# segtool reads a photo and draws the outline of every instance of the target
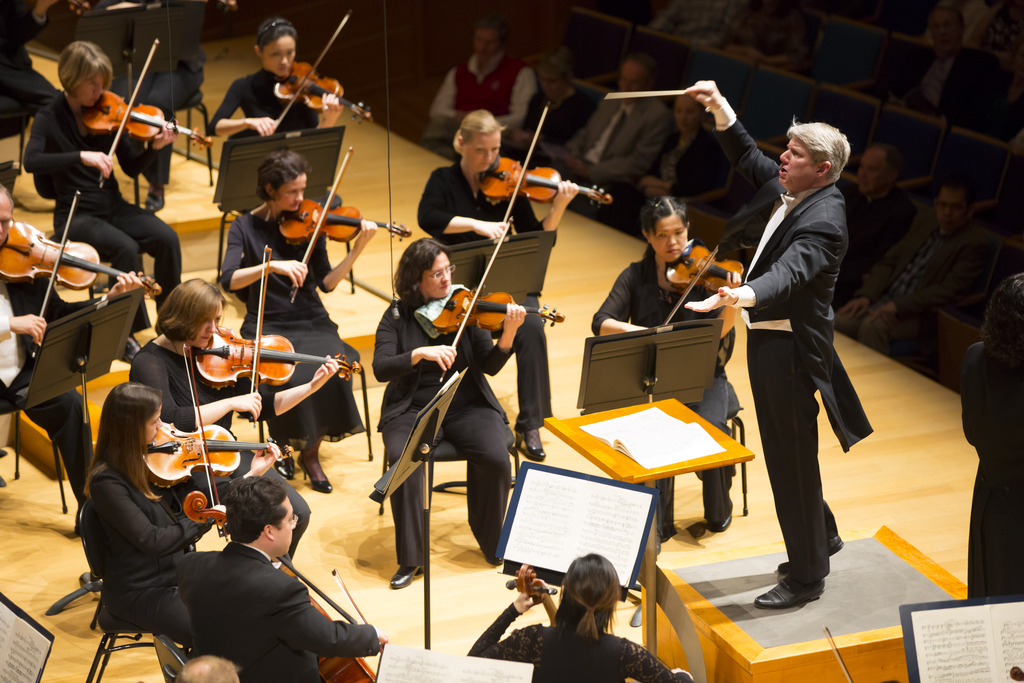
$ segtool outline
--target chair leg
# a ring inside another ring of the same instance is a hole
[[[731,425],[732,438],[737,441],[742,445],[745,445],[745,427],[742,421],[737,415],[730,419]],[[746,462],[742,462],[740,467],[741,471],[741,482],[743,501],[743,516],[748,516],[748,486]]]
[[[103,656],[103,667],[105,669],[106,661],[109,657],[109,652],[107,652],[107,644],[113,637],[105,633],[101,638],[88,675],[86,679],[86,683],[93,683],[93,681],[100,663],[101,655]],[[102,669],[99,670],[99,678],[96,679],[96,683],[102,678]]]
[[[15,459],[15,480],[20,479],[20,431],[20,421],[21,411],[16,411],[14,414],[15,425],[14,423],[15,435],[14,439]]]
[[[368,461],[373,462],[373,456],[372,445],[371,420],[368,399],[367,383],[364,370],[360,375],[365,421],[366,432],[368,445]]]
[[[67,514],[68,510],[63,484],[63,476],[62,465],[58,448],[56,444],[52,443],[55,467],[60,491],[62,510],[63,514]]]

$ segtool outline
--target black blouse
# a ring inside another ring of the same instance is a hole
[[[274,93],[274,86],[278,82],[276,76],[268,71],[262,69],[258,72],[235,80],[229,88],[222,102],[210,122],[209,131],[215,131],[217,122],[223,119],[229,119],[240,107],[247,118],[267,117],[276,120],[287,105],[287,101],[279,99]],[[277,129],[277,133],[315,128],[319,125],[319,114],[300,101],[293,105]],[[255,130],[243,130],[230,137],[235,138],[257,135]]]

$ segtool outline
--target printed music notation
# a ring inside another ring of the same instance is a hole
[[[940,683],[946,681],[965,683],[1015,680],[1011,671],[1024,663],[1024,603],[1005,602],[995,604],[955,607],[914,612],[912,619],[918,666],[922,683]]]
[[[494,681],[507,681],[511,683],[529,683],[532,679],[534,666],[530,664],[456,655],[452,654],[388,644],[382,655],[377,679],[378,683],[403,683],[409,681],[420,683],[490,683]]]

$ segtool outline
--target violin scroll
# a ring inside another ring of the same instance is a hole
[[[226,515],[224,510],[217,507],[209,507],[207,498],[201,491],[191,491],[185,498],[182,504],[184,514],[191,520],[197,523],[202,524],[212,523],[222,528],[226,521]]]

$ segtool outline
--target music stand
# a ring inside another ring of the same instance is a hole
[[[586,414],[674,397],[685,404],[701,400],[704,392],[714,381],[715,358],[718,351],[723,323],[722,318],[708,318],[674,323],[670,325],[586,339],[582,373],[577,407]]]
[[[338,166],[345,126],[285,132],[263,137],[230,138],[224,142],[220,159],[218,178],[213,201],[222,213],[218,246],[217,270],[219,274],[223,258],[225,228],[229,213],[247,211],[260,202],[257,196],[257,169],[264,158],[272,152],[282,149],[287,149],[299,153],[309,162],[311,170],[307,177],[306,196],[315,196],[329,192]]]
[[[496,257],[480,295],[496,292],[508,292],[517,303],[524,303],[527,294],[542,292],[551,251],[556,237],[555,231],[534,231],[509,236]],[[477,286],[494,250],[494,241],[481,240],[448,247],[451,252],[450,263],[458,268],[461,282],[470,287]]]
[[[83,411],[82,444],[84,453],[92,453],[92,433],[88,407],[87,382],[90,377],[97,378],[109,373],[112,361],[118,359],[123,351],[137,309],[143,297],[144,289],[138,288],[118,296],[94,303],[47,325],[45,335],[36,355],[35,364],[23,407],[28,408],[53,398],[77,387],[81,388]],[[57,614],[72,600],[87,592],[99,589],[101,582],[84,582],[81,588],[59,600],[48,610],[47,615]],[[62,504],[67,512],[63,489],[61,487]]]
[[[437,434],[456,391],[467,371],[463,370],[449,379],[425,407],[418,412],[400,457],[376,483],[369,497],[380,505],[418,468],[425,463],[429,462]],[[428,469],[423,475],[423,534],[424,606],[424,648],[430,650],[430,540],[429,524],[431,492]]]

